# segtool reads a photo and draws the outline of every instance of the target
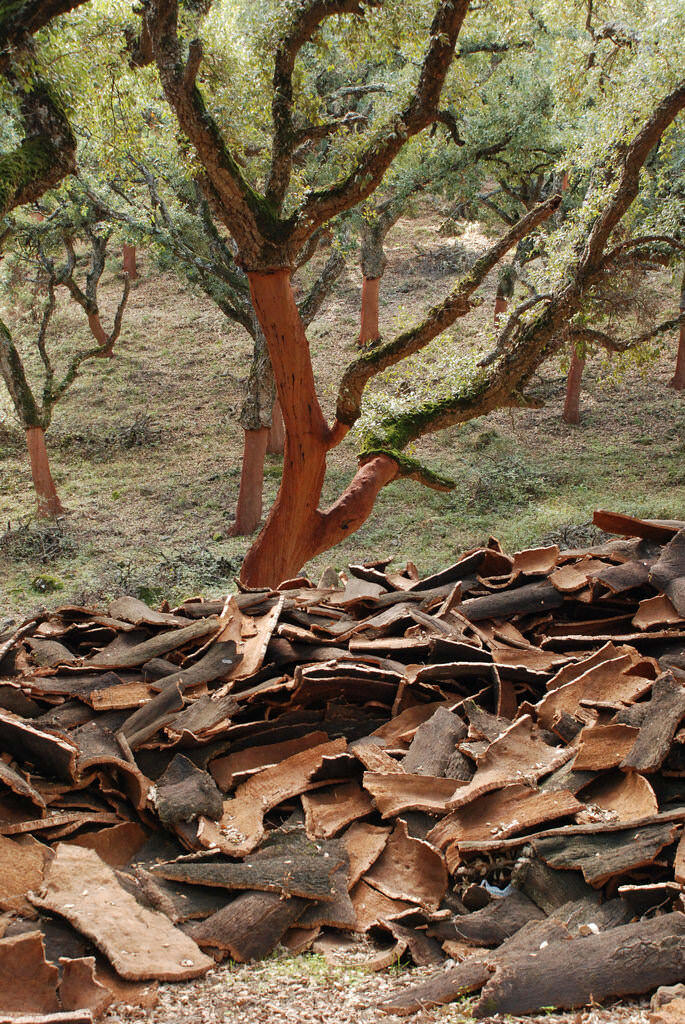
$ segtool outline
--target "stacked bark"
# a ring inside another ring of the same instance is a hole
[[[546,547],[505,555],[495,540],[433,576],[387,571],[387,562],[352,566],[343,585],[329,570],[317,588],[304,579],[286,582],[277,592],[244,592],[222,601],[190,600],[176,610],[154,611],[133,597],[114,600],[106,613],[71,606],[33,618],[0,643],[0,1013],[101,1011],[114,998],[149,1000],[152,981],[194,978],[225,957],[244,962],[265,956],[281,941],[295,951],[309,948],[323,929],[370,935],[385,945],[376,966],[407,956],[420,965],[436,964],[434,976],[386,1001],[383,1010],[404,1014],[482,989],[474,1015],[574,1006],[684,981],[685,786],[685,525],[596,513],[597,525],[622,537],[579,552]]]

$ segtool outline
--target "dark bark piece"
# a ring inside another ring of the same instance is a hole
[[[419,726],[407,752],[401,763],[405,772],[418,775],[438,777],[444,776],[450,757],[454,752],[457,741],[463,739],[467,732],[465,724],[458,716],[441,706],[428,720]]]
[[[128,864],[144,845],[148,836],[143,828],[134,821],[121,823],[110,828],[104,828],[95,832],[80,834],[77,838],[68,840],[71,844],[94,850],[105,863],[114,868],[121,868]]]
[[[160,612],[152,609],[142,600],[129,596],[123,596],[110,603],[108,610],[110,616],[115,619],[120,619],[134,625],[174,626],[183,627],[190,624],[190,620],[186,617],[173,614]]]
[[[595,907],[599,901],[599,894],[589,886],[577,872],[553,869],[538,858],[526,859],[515,871],[516,885],[547,914],[551,914],[566,905],[580,901],[589,901]]]
[[[161,865],[152,869],[152,874],[170,880],[185,882],[195,885],[213,886],[235,891],[248,890],[279,893],[284,899],[293,896],[320,901],[329,902],[335,897],[331,885],[331,877],[345,862],[346,858],[324,844],[324,848],[306,853],[288,851],[281,855],[250,858],[241,863],[216,862],[196,863],[189,862]]]
[[[455,938],[479,947],[495,947],[500,945],[529,922],[544,919],[545,914],[536,904],[523,893],[517,890],[513,891],[500,899],[494,900],[487,906],[470,914],[454,918],[452,924]]]
[[[128,717],[119,729],[119,733],[123,736],[132,751],[140,746],[152,737],[160,729],[171,722],[174,718],[184,707],[184,702],[179,685],[174,685],[161,692],[155,697]]]
[[[195,686],[221,679],[229,675],[242,661],[242,656],[236,652],[236,646],[233,640],[227,641],[215,641],[203,656],[188,667],[156,680],[151,683],[152,688],[159,691],[178,685],[182,693]]]
[[[144,909],[120,885],[112,869],[105,865],[94,852],[60,843],[56,856],[46,872],[42,896],[31,895],[31,903],[66,918],[72,926],[86,936],[104,953],[121,976],[131,980],[154,978],[161,980],[183,980],[205,974],[213,962],[202,954],[193,941],[173,926],[164,915]]]
[[[481,987],[491,976],[492,971],[509,956],[519,953],[532,953],[539,949],[542,942],[547,942],[550,946],[569,938],[569,932],[563,924],[553,918],[537,922],[532,922],[522,928],[498,949],[488,953],[475,953],[456,967],[437,973],[418,985],[399,990],[380,1004],[380,1009],[387,1013],[395,1013],[402,1016],[448,1003]]]
[[[12,765],[0,760],[0,783],[12,791],[15,795],[27,799],[37,807],[44,811],[45,807],[45,801],[41,795]]]
[[[141,865],[133,865],[124,876],[120,875],[119,879],[125,887],[129,880],[133,883],[130,890],[137,900],[145,905],[166,915],[173,924],[179,924],[194,920],[205,919],[224,907],[227,901],[227,895],[223,889],[199,885],[188,885],[172,882],[152,874]]]
[[[167,734],[173,741],[180,741],[182,746],[187,742],[206,742],[215,736],[220,735],[230,724],[231,718],[241,705],[232,694],[221,695],[216,693],[209,693],[195,700],[171,719],[164,727]]]
[[[61,738],[42,732],[33,725],[4,713],[0,712],[0,748],[10,753],[21,763],[32,763],[47,777],[55,776],[70,783],[74,778],[76,751],[73,746]]]
[[[77,657],[62,644],[54,640],[50,640],[38,638],[29,638],[26,642],[32,653],[34,660],[38,665],[46,667],[55,667],[59,665],[70,664],[78,660]]]
[[[653,560],[643,559],[626,562],[606,568],[593,575],[591,578],[607,587],[612,594],[620,594],[637,587],[643,586],[649,579]]]
[[[60,1009],[57,993],[57,986],[59,975],[57,967],[46,962],[42,934],[35,930],[23,935],[0,939],[0,1010],[4,1013],[52,1013]]]
[[[531,842],[538,855],[552,867],[581,870],[586,881],[596,888],[613,877],[652,863],[663,848],[673,842],[681,827],[676,823],[667,822],[662,824],[652,824],[624,830],[583,835],[560,834],[556,837],[531,838]]]
[[[200,814],[214,820],[220,819],[223,809],[223,798],[214,781],[208,773],[199,768],[185,756],[177,754],[156,783],[153,792],[152,801],[162,824],[171,829],[176,823],[191,821]]]
[[[348,890],[348,872],[347,867],[343,866],[334,873],[330,881],[330,899],[326,901],[320,901],[309,906],[298,920],[298,925],[305,928],[329,927],[339,929],[354,929],[356,925],[356,914]]]
[[[655,587],[663,591],[679,614],[685,618],[685,530],[680,530],[664,548],[658,560],[652,567],[650,579]]]
[[[307,901],[299,898],[283,899],[274,893],[249,893],[238,897],[224,908],[191,929],[189,934],[201,947],[226,952],[237,962],[247,962],[265,957],[274,949],[284,934],[298,919],[308,905]]]
[[[119,772],[123,773],[128,794],[137,809],[142,809],[147,798],[149,783],[135,763],[127,758],[124,747],[118,742],[117,737],[97,719],[73,730],[72,737],[79,750],[77,765],[78,771],[82,775],[91,769],[103,766],[114,768]]]
[[[546,581],[542,583],[535,583],[489,595],[464,601],[458,607],[458,611],[472,622],[479,622],[487,619],[498,618],[508,619],[516,615],[545,612],[558,607],[563,603],[563,595],[551,584]]]
[[[685,941],[685,913],[671,913],[651,920],[625,925],[597,935],[582,936],[565,943],[544,947],[531,956],[516,956],[501,965],[484,989],[473,1012],[478,1019],[498,1013],[527,1014],[544,1007],[567,1009],[601,1001],[607,998],[641,994],[683,980],[683,945]]]
[[[411,928],[403,925],[397,921],[389,921],[386,926],[395,939],[405,943],[416,966],[429,966],[441,963],[444,957],[439,943],[424,932],[416,928]]]
[[[679,724],[685,716],[685,683],[675,677],[673,671],[666,671],[654,683],[650,700],[644,710],[639,732],[634,744],[620,765],[624,769],[633,769],[640,772],[655,772],[661,767],[670,750],[672,742]]]
[[[218,631],[221,624],[217,616],[210,616],[205,619],[195,620],[189,625],[161,633],[126,650],[103,652],[93,655],[84,662],[86,666],[106,669],[117,668],[131,668],[139,666],[152,659],[161,657],[194,641],[203,639]]]

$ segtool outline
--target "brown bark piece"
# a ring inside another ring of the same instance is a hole
[[[238,782],[243,782],[244,776],[251,775],[279,764],[292,755],[320,745],[329,739],[324,731],[316,731],[294,739],[266,745],[249,747],[235,753],[213,759],[209,763],[208,768],[221,790],[227,792]]]
[[[681,1024],[685,1017],[685,997],[679,997],[659,1007],[648,1015],[649,1024]],[[685,368],[681,374],[683,378],[683,387],[685,387]],[[684,354],[685,352],[685,341],[682,345]],[[682,361],[685,367],[685,354]]]
[[[622,768],[648,773],[657,771],[663,763],[669,751],[678,726],[685,716],[685,683],[676,677],[672,671],[665,671],[654,683],[650,700],[644,709],[644,716],[640,725],[639,733],[634,744],[621,764]]]
[[[171,722],[174,718],[184,707],[184,702],[180,686],[176,684],[163,690],[145,705],[134,712],[124,721],[119,730],[119,734],[123,736],[131,749],[135,750],[153,736],[160,729]]]
[[[375,730],[371,735],[385,741],[385,745],[391,745],[398,740],[408,736],[413,737],[420,725],[432,717],[437,709],[441,707],[449,709],[459,702],[458,701],[437,702],[415,705],[406,709]]]
[[[33,846],[20,843],[4,836],[0,836],[0,909],[21,913],[25,911],[31,914],[31,909],[25,898],[27,891],[38,889],[42,882],[44,871],[44,857],[38,845]]]
[[[154,1008],[158,1001],[158,985],[157,981],[137,982],[127,981],[118,976],[101,955],[97,954],[96,959],[96,980],[105,986],[113,995],[116,1002],[147,1009]]]
[[[560,553],[557,545],[527,549],[514,553],[513,571],[534,575],[548,575],[554,568]]]
[[[399,819],[387,841],[384,851],[364,877],[365,882],[390,898],[410,901],[432,911],[437,910],[447,889],[448,875],[442,856],[428,843],[409,836],[405,822]]]
[[[0,1011],[7,1013],[50,1013],[59,1011],[60,1007],[57,995],[58,969],[53,965],[46,962],[43,938],[39,930],[8,938],[0,939]]]
[[[45,808],[45,801],[39,792],[11,765],[0,759],[0,783],[8,788],[16,795],[27,799],[42,812]]]
[[[56,856],[46,871],[44,888],[41,896],[32,895],[31,902],[39,908],[51,911],[67,919],[71,925],[87,937],[104,953],[121,976],[131,980],[154,978],[161,980],[183,980],[204,974],[212,964],[189,938],[173,926],[164,915],[141,906],[121,887],[113,871],[92,851],[59,843]]]
[[[685,616],[685,530],[680,530],[676,535],[663,549],[659,558],[652,568],[650,578],[654,586],[663,591],[675,609],[681,616]]]
[[[247,962],[265,957],[273,950],[287,930],[298,920],[307,905],[307,901],[299,898],[284,899],[274,893],[248,893],[238,897],[224,908],[192,928],[189,934],[202,948],[211,948],[227,952],[236,962]]]
[[[378,745],[365,741],[360,741],[349,746],[349,752],[361,762],[368,771],[383,774],[404,774],[404,770],[399,762],[389,755]]]
[[[563,601],[563,595],[550,583],[546,581],[528,584],[488,595],[463,601],[458,607],[458,612],[472,622],[479,622],[487,619],[498,618],[508,619],[516,615],[545,612],[560,606]]]
[[[361,879],[350,892],[350,897],[354,911],[356,923],[355,930],[363,933],[368,932],[371,928],[400,917],[408,910],[412,908],[412,904],[406,901],[388,897]]]
[[[596,833],[570,835],[562,830],[557,836],[532,837],[530,841],[539,856],[552,867],[568,870],[573,869],[581,870],[586,881],[594,887],[599,887],[613,877],[652,863],[663,848],[673,842],[678,835],[680,827],[677,823],[667,823],[645,824],[637,827]]]
[[[354,781],[338,784],[331,788],[302,796],[302,803],[305,813],[305,823],[307,834],[311,839],[324,839],[331,838],[352,822],[371,813],[374,809],[370,796]]]
[[[341,738],[295,754],[274,767],[266,769],[251,777],[237,788],[233,797],[224,802],[222,816],[216,824],[201,816],[198,831],[198,840],[202,846],[218,849],[229,856],[238,857],[248,854],[258,845],[264,834],[263,818],[265,813],[283,801],[298,795],[310,788],[312,776],[320,769],[326,756],[332,756],[344,752],[347,747],[346,740]]]
[[[572,662],[562,667],[546,684],[546,690],[552,690],[557,689],[567,683],[574,681],[589,670],[602,663],[630,653],[632,649],[626,647],[618,648],[612,643],[608,641],[598,650],[576,662]],[[563,626],[565,633],[569,627]],[[575,622],[572,627],[575,629]]]
[[[643,520],[619,513],[611,512],[604,510],[595,510],[593,517],[593,524],[606,532],[618,534],[629,537],[638,537],[649,540],[654,540],[660,543],[664,544],[671,540],[678,531],[678,527],[664,524],[649,520]]]
[[[426,838],[439,849],[444,850],[452,844],[458,848],[452,854],[458,853],[459,842],[476,842],[480,839],[503,838],[523,832],[542,823],[577,813],[584,807],[570,792],[563,790],[544,792],[520,785],[512,785],[484,795],[449,814],[435,825]]]
[[[425,776],[439,777],[444,775],[457,742],[466,737],[467,729],[464,723],[457,715],[443,707],[439,707],[432,716],[418,727],[407,753],[401,762],[403,770],[407,773]]]
[[[658,811],[658,803],[655,793],[647,779],[635,771],[601,777],[583,790],[583,799],[586,804],[591,803],[615,814],[619,821],[634,821],[656,815]]]
[[[237,652],[235,642],[214,640],[206,651],[204,655],[183,669],[174,671],[170,674],[162,676],[150,682],[151,689],[158,691],[164,691],[176,685],[180,687],[181,693],[205,683],[227,678],[242,665],[242,656]]]
[[[222,695],[216,691],[204,695],[193,701],[164,725],[165,734],[174,742],[178,742],[181,746],[207,742],[224,731],[231,723],[231,718],[239,708],[239,703],[230,693]]]
[[[95,977],[95,957],[86,957],[76,959],[60,958],[62,966],[62,975],[58,988],[59,996],[62,1006],[66,1010],[89,1009],[97,1019],[114,1000],[112,992]]]
[[[233,640],[237,645],[237,651],[241,658],[226,674],[228,680],[246,678],[257,672],[262,665],[269,642],[278,624],[285,598],[281,595],[265,615],[253,618],[242,613],[234,596],[229,599],[220,620],[222,628],[215,640],[220,642]]]
[[[523,715],[499,738],[490,744],[485,754],[477,759],[478,768],[471,782],[457,790],[448,807],[452,809],[465,805],[486,793],[513,783],[532,783],[559,767],[573,756],[573,751],[566,748],[556,748],[547,744],[541,735],[539,727],[535,725],[529,715]]]
[[[619,701],[630,704],[650,690],[654,680],[630,673],[635,666],[630,655],[624,655],[617,658],[598,663],[579,676],[569,682],[550,690],[536,706],[538,720],[542,726],[549,729],[553,726],[555,716],[565,712],[583,718],[580,701]]]
[[[607,587],[612,594],[620,594],[631,589],[644,585],[648,581],[652,562],[646,559],[638,559],[607,567],[592,575],[593,579]]]
[[[683,835],[680,840],[677,847],[674,862],[674,875],[676,882],[682,885],[685,885],[685,835]]]
[[[137,626],[143,625],[164,626],[176,626],[181,627],[189,625],[190,621],[187,617],[157,611],[152,609],[143,601],[131,596],[122,596],[111,602],[108,608],[109,616],[114,619],[119,619]]]
[[[683,946],[685,942],[685,913],[671,913],[657,918],[626,925],[595,935],[582,936],[565,943],[547,946],[530,955],[516,956],[501,965],[485,987],[473,1011],[477,1019],[497,1014],[527,1014],[544,1007],[567,1009],[601,1001],[608,998],[639,994],[680,981],[683,975]]]
[[[347,830],[341,838],[348,856],[348,888],[352,889],[360,879],[378,858],[384,849],[391,829],[360,822],[355,822]]]
[[[55,776],[63,781],[72,782],[74,778],[76,750],[71,744],[56,736],[41,731],[26,721],[0,711],[0,748],[11,754],[21,763],[31,763],[40,769],[41,774],[49,778]]]
[[[113,868],[123,868],[143,846],[147,838],[147,833],[140,825],[134,822],[123,822],[112,827],[80,835],[68,841],[69,845],[75,845],[93,850],[104,862]],[[31,886],[35,889],[39,886]]]
[[[617,724],[601,725],[594,724],[583,729],[578,738],[579,749],[573,764],[573,769],[580,771],[606,771],[619,765],[631,749],[638,734],[638,730],[628,725]]]
[[[394,817],[406,811],[413,810],[436,814],[444,814],[451,799],[466,783],[448,778],[390,773],[365,772],[363,778],[364,788],[371,794],[379,811],[384,818]]]
[[[677,611],[673,604],[665,594],[661,594],[640,602],[637,612],[632,620],[632,625],[641,630],[649,630],[656,626],[679,624],[685,622],[683,615]]]

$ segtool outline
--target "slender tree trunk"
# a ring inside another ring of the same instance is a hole
[[[108,342],[108,337],[101,323],[98,312],[92,312],[88,314],[88,322],[91,333],[100,346],[106,346]],[[113,344],[108,347],[100,354],[100,358],[114,358]]]
[[[670,381],[669,386],[677,390],[681,390],[685,389],[685,322],[680,325],[679,338],[679,342],[674,375]],[[684,272],[681,284],[680,303],[680,313],[685,315],[685,274]]]
[[[269,429],[265,427],[260,429],[244,431],[244,445],[239,494],[234,522],[228,534],[232,536],[240,536],[252,534],[260,523],[262,514],[262,498],[264,462],[269,434]]]
[[[254,306],[267,341],[286,432],[283,471],[279,492],[263,528],[247,554],[241,570],[241,580],[248,586],[275,586],[285,579],[295,576],[310,558],[331,547],[359,528],[370,514],[379,491],[397,475],[398,465],[386,455],[375,456],[359,468],[348,488],[328,511],[322,512],[318,507],[326,469],[326,453],[336,443],[321,410],[315,388],[308,343],[292,292],[289,269],[281,269],[271,273],[250,272],[249,277]]]
[[[279,401],[276,399],[273,405],[271,426],[269,432],[267,446],[267,452],[271,454],[283,454],[285,441],[285,429],[283,417]]]
[[[138,279],[137,264],[137,260],[136,247],[131,245],[123,244],[123,271],[129,275],[129,280],[132,282]]]
[[[379,323],[379,290],[381,277],[369,278],[364,276],[362,282],[361,313],[360,333],[358,339],[359,346],[377,342],[380,338]]]
[[[586,359],[578,355],[574,345],[572,349],[571,363],[569,367],[564,408],[562,417],[564,421],[570,424],[580,424],[580,417],[579,404],[581,381]]]
[[[43,427],[34,426],[26,428],[26,438],[32,476],[38,504],[38,515],[42,517],[54,517],[64,513],[51,473],[45,439],[45,432]]]
[[[508,300],[498,289],[495,300],[494,311],[494,320],[496,326],[502,317],[506,314],[508,307]]]

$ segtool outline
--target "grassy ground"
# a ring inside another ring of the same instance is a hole
[[[48,438],[55,478],[68,514],[52,527],[33,519],[34,502],[21,432],[12,421],[4,394],[0,398],[0,618],[27,613],[40,606],[99,601],[126,590],[156,602],[164,595],[174,602],[195,593],[220,594],[230,589],[249,540],[226,536],[237,497],[242,437],[236,420],[250,351],[248,336],[228,323],[204,296],[193,294],[171,274],[160,274],[142,254],[140,281],[134,285],[116,358],[88,364],[56,413]],[[627,366],[619,379],[609,377],[598,356],[587,366],[580,427],[567,427],[560,418],[564,389],[564,370],[557,361],[544,366],[534,390],[547,403],[542,410],[498,413],[423,441],[415,451],[431,466],[455,478],[455,490],[443,495],[406,481],[389,486],[379,498],[375,512],[359,533],[306,567],[314,579],[328,563],[342,570],[348,561],[391,556],[401,562],[411,557],[422,571],[431,571],[494,533],[512,550],[549,537],[575,542],[597,506],[654,517],[685,516],[685,402],[666,386],[674,363],[674,338],[668,347],[646,370]],[[382,288],[382,329],[387,337],[439,299],[484,239],[472,225],[457,239],[438,235],[438,218],[425,215],[398,223],[389,241],[390,264]],[[310,333],[316,375],[326,411],[330,416],[338,380],[353,351],[360,291],[356,268],[351,265]],[[456,325],[453,341],[438,340],[405,374],[386,377],[375,386],[390,394],[438,387],[452,352],[470,351],[490,338],[494,280],[483,287],[484,305]],[[335,499],[355,471],[353,435],[331,455],[325,499]],[[63,305],[55,322],[56,352],[87,341],[80,310]],[[280,459],[269,456],[265,482],[266,508],[277,492]],[[105,282],[106,314],[113,309],[120,287],[112,274]],[[665,313],[672,298],[665,278],[662,283]],[[16,310],[0,310],[11,324]],[[27,336],[36,328],[24,317]]]

